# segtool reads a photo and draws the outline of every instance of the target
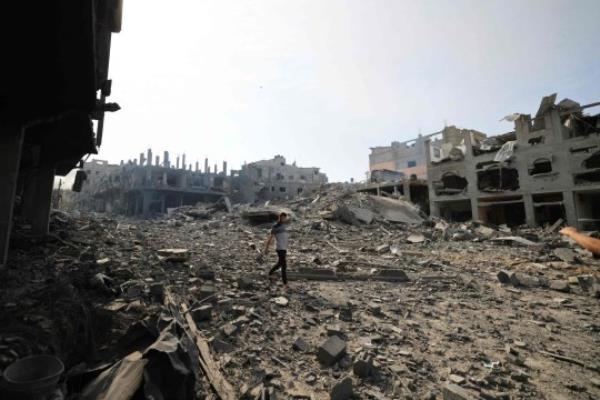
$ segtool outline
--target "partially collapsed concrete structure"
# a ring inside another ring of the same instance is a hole
[[[164,152],[162,164],[158,156],[152,161],[152,152],[149,148],[146,156],[141,152],[140,158],[116,165],[100,160],[94,160],[84,164],[85,181],[82,185],[79,203],[82,208],[102,212],[111,212],[129,215],[147,215],[153,213],[165,213],[171,208],[195,204],[202,201],[214,201],[224,196],[230,189],[226,162],[223,163],[223,169],[219,172],[216,167],[211,171],[205,159],[205,170],[201,171],[197,161],[195,167],[191,164],[185,164],[185,155],[176,158],[176,165],[171,165],[168,152]]]
[[[234,190],[240,201],[251,203],[258,200],[285,199],[291,199],[299,195],[316,193],[323,184],[327,183],[327,176],[316,167],[298,167],[295,162],[287,165],[285,157],[277,154],[273,159],[257,161],[244,165],[241,170],[232,171],[233,184]]]
[[[427,167],[429,180],[429,196],[432,215],[459,221],[473,219],[499,224],[517,225],[526,223],[531,226],[547,224],[564,218],[569,225],[584,229],[600,229],[600,114],[586,115],[583,110],[600,104],[595,103],[582,106],[572,100],[566,99],[556,104],[556,94],[543,98],[536,116],[513,114],[504,118],[515,123],[515,130],[502,135],[485,138],[468,131],[460,132],[450,144],[445,137],[443,145],[452,149],[440,160],[436,160],[428,153]],[[426,140],[425,149],[432,145]]]

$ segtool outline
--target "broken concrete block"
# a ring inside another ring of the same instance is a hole
[[[211,345],[213,349],[216,353],[227,353],[231,352],[235,350],[235,347],[231,344],[225,341],[216,338],[211,341]]]
[[[404,271],[400,269],[389,269],[385,268],[387,269],[381,269],[378,274],[378,276],[386,279],[387,280],[391,280],[399,282],[404,282],[409,281],[409,278],[405,271]]]
[[[335,384],[330,393],[330,400],[345,400],[350,399],[353,395],[353,385],[352,380],[350,376],[346,376],[342,378]]]
[[[511,275],[511,283],[515,286],[532,287],[536,287],[540,286],[540,281],[538,278],[525,274],[516,272]]]
[[[377,303],[373,302],[369,302],[367,308],[368,306],[368,309],[372,314],[377,316],[381,315],[381,305]]]
[[[341,325],[336,324],[326,325],[327,336],[332,336],[336,335],[342,338],[342,330],[340,326]]]
[[[192,310],[191,311],[192,318],[193,318],[196,323],[209,320],[211,319],[213,307],[210,305],[203,305],[199,307]]]
[[[562,292],[570,292],[570,285],[568,281],[566,280],[554,280],[550,281],[550,289]]]
[[[278,297],[271,299],[271,301],[280,306],[283,307],[287,306],[289,304],[289,300],[285,297],[282,296]]]
[[[576,260],[576,256],[575,252],[571,249],[567,248],[557,248],[553,250],[553,255],[559,259],[563,261],[568,263],[572,263]]]
[[[474,400],[477,399],[468,392],[468,391],[457,385],[453,384],[447,384],[443,387],[442,392],[443,400]]]
[[[297,338],[291,347],[295,350],[302,352],[306,352],[309,350],[309,346],[308,343],[301,338]]]
[[[512,281],[512,275],[515,274],[511,271],[506,270],[502,270],[497,273],[497,278],[500,283],[505,284],[510,284]]]
[[[587,291],[589,291],[593,286],[595,281],[593,276],[588,274],[584,275],[581,275],[577,276],[577,279],[578,283],[582,290]]]
[[[242,276],[237,279],[238,288],[241,290],[252,290],[254,287],[254,280],[247,276]]]
[[[231,323],[228,323],[221,327],[221,333],[226,337],[230,337],[234,335],[238,332],[238,326],[235,325]]]
[[[212,285],[203,285],[199,288],[198,293],[198,300],[201,301],[205,300],[207,301],[216,302],[216,290],[214,286]]]
[[[384,244],[377,247],[376,247],[375,251],[378,253],[384,253],[389,252],[390,248],[390,245],[388,244]]]
[[[180,262],[188,260],[190,256],[189,250],[180,248],[169,248],[165,249],[161,249],[157,251],[159,255],[168,261]]]
[[[340,310],[338,318],[343,321],[347,322],[351,322],[352,320],[352,309],[348,306],[349,307],[344,307],[340,308]]]
[[[424,235],[419,233],[411,233],[406,239],[409,243],[413,243],[413,244],[417,243],[421,243],[426,241],[426,239]]]
[[[353,373],[357,376],[364,379],[374,375],[374,368],[373,363],[371,357],[363,357],[365,358],[360,358],[355,361],[353,365]]]
[[[339,360],[345,355],[346,351],[346,342],[341,339],[337,336],[332,336],[320,346],[318,350],[317,357],[322,364],[326,366],[330,366]]]

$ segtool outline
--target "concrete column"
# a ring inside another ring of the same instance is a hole
[[[186,156],[184,153],[182,156],[182,161],[181,165],[184,170],[186,169]]]
[[[209,167],[209,163],[208,158],[205,158],[204,171],[204,172],[208,174],[209,172],[210,174]]]
[[[218,173],[218,169],[217,164],[214,164],[214,174],[216,175]]]
[[[577,229],[582,229],[578,220],[578,211],[577,211],[575,198],[576,194],[572,191],[566,191],[562,193],[563,195],[563,205],[565,210],[565,214],[566,220],[568,225],[576,228]]]
[[[163,165],[165,168],[169,168],[170,166],[169,156],[169,152],[168,151],[164,151],[163,158]]]
[[[147,216],[149,213],[151,201],[151,195],[152,194],[147,191],[143,191],[142,196],[142,212],[143,216]]]
[[[440,218],[440,210],[439,203],[430,200],[430,215],[436,217]]]
[[[0,189],[0,229],[0,266],[4,265],[7,261],[15,197],[19,170],[24,133],[22,126],[12,125],[0,125],[0,172]]]
[[[159,162],[160,160],[158,155],[156,156],[155,157],[155,164],[156,166],[160,166],[160,162]]]
[[[140,162],[140,166],[143,166],[145,161],[145,157],[143,151],[141,154],[140,152],[140,156],[139,158]]]
[[[227,161],[223,161],[223,174],[226,175],[227,175]]]
[[[533,205],[533,201],[531,193],[524,193],[523,195],[525,214],[526,224],[531,227],[535,227],[537,224],[535,218],[535,210]]]
[[[152,166],[153,155],[151,149],[148,149],[147,152],[147,156],[148,166]]]
[[[180,167],[180,158],[178,155],[176,158],[176,167],[174,168],[179,169]]]
[[[36,186],[34,202],[34,208],[30,215],[32,234],[42,236],[48,234],[53,184],[55,170],[53,165],[41,165],[35,177],[33,178]]]
[[[405,179],[402,183],[403,189],[403,194],[405,198],[406,199],[412,202],[412,200],[410,190],[410,182],[406,180]]]
[[[472,220],[480,220],[479,207],[479,202],[476,196],[470,198],[471,209],[472,215]]]
[[[197,160],[195,163],[195,172],[198,172],[199,170],[199,163]]]
[[[167,186],[167,173],[165,172],[163,172],[162,181],[163,186]]]

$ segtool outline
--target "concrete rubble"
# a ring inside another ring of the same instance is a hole
[[[0,274],[4,287],[0,295],[0,371],[16,359],[32,354],[56,354],[65,364],[67,373],[59,388],[66,399],[132,398],[205,399],[479,399],[600,398],[600,321],[600,261],[551,229],[497,226],[475,222],[451,223],[424,215],[410,203],[348,191],[333,184],[316,195],[272,202],[266,207],[221,207],[197,219],[195,210],[206,210],[207,205],[188,206],[156,219],[133,219],[75,212],[53,212],[49,237],[32,238],[17,224],[13,237],[13,255]],[[290,289],[286,291],[265,276],[275,257],[267,253],[264,266],[256,262],[275,213],[279,208],[291,211],[289,266]]]

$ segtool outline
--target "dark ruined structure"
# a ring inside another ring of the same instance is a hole
[[[77,165],[84,155],[96,152],[102,141],[103,120],[106,111],[115,111],[120,107],[115,103],[106,103],[111,91],[111,82],[108,78],[108,70],[111,34],[120,31],[122,3],[118,0],[93,0],[71,1],[58,0],[38,2],[23,1],[13,2],[3,8],[2,34],[3,38],[0,95],[0,236],[0,265],[6,261],[13,212],[30,221],[33,234],[47,234],[54,174],[64,175]]]

